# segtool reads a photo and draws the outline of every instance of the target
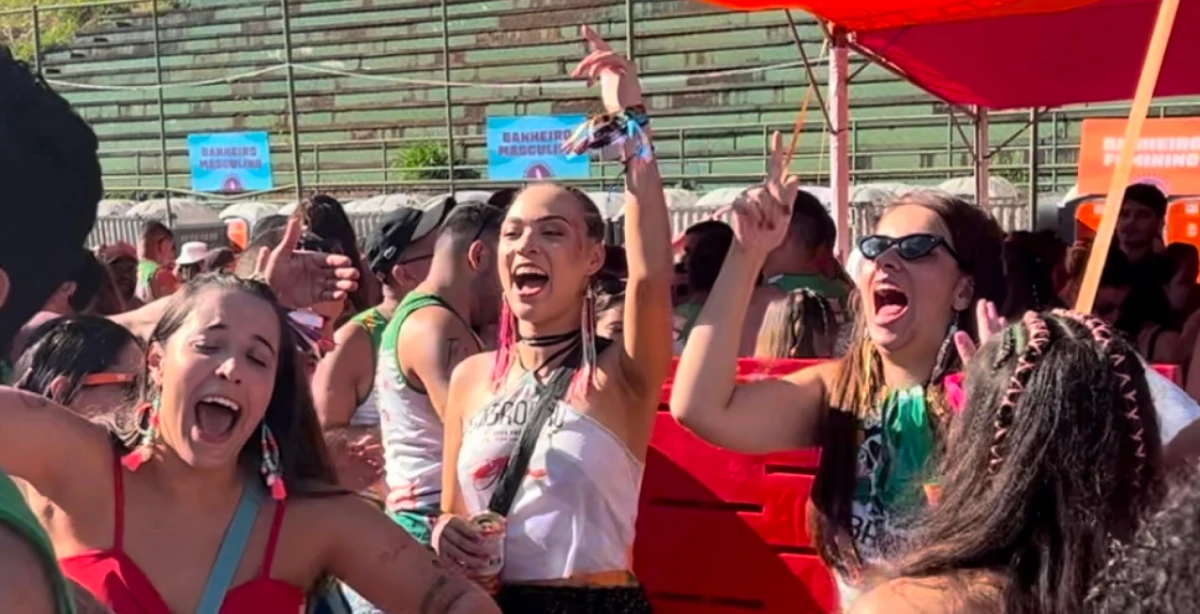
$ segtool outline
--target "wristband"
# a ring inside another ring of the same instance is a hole
[[[581,155],[588,151],[601,150],[614,145],[622,145],[629,141],[634,141],[636,145],[635,155],[647,161],[654,159],[654,150],[650,143],[650,138],[645,129],[650,122],[645,106],[638,104],[618,113],[595,115],[579,126],[563,144],[562,149],[572,157]]]

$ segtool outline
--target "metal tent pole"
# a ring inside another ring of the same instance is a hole
[[[287,104],[290,127],[290,143],[292,156],[293,172],[297,202],[304,200],[302,171],[301,164],[301,153],[299,147],[299,129],[297,117],[293,62],[293,51],[291,41],[290,16],[289,0],[280,0],[284,54],[286,69]]]
[[[849,125],[848,74],[849,50],[844,33],[835,32],[829,64],[830,111],[830,179],[832,191],[832,205],[837,231],[837,256],[841,262],[845,262],[851,250],[850,243],[851,236],[849,208],[849,194],[851,159],[849,144]]]
[[[168,227],[174,227],[169,180],[169,162],[166,141],[165,108],[162,74],[161,41],[159,23],[159,5],[157,0],[152,0],[152,23],[154,42],[154,51],[158,120],[161,179],[162,177]]]
[[[1029,178],[1029,201],[1028,205],[1029,225],[1029,230],[1037,231],[1038,200],[1040,165],[1039,155],[1040,151],[1040,132],[1039,128],[1040,114],[1038,108],[1033,108],[1030,112]]]
[[[456,188],[455,168],[456,164],[455,145],[453,130],[453,110],[451,80],[451,62],[449,28],[448,0],[441,0],[440,8],[441,12],[443,78],[445,82],[444,93],[444,104],[447,152],[447,167],[449,186],[449,190],[452,194]]]
[[[976,204],[981,207],[987,207],[989,198],[990,158],[989,131],[989,126],[987,109],[983,107],[976,107],[974,124],[975,134],[974,144],[975,184]]]

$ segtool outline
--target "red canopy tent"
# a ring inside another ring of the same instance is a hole
[[[898,69],[907,79],[947,101],[996,109],[1061,106],[1076,103],[1132,99],[1159,5],[1158,0],[1103,0],[1065,12],[1018,15],[855,31],[853,43]],[[1200,95],[1200,82],[1193,64],[1200,55],[1200,38],[1182,29],[1171,39],[1155,91],[1156,96]],[[1179,24],[1200,24],[1200,2],[1184,0],[1175,21]]]
[[[1068,104],[1132,99],[1160,2],[1156,0],[710,0],[733,10],[796,9],[806,11],[850,33],[851,44],[888,64],[913,82],[948,102],[991,109],[1062,106]],[[1200,94],[1200,85],[1190,60],[1200,57],[1200,37],[1183,34],[1172,38],[1155,93],[1159,96]],[[1175,23],[1200,25],[1200,0],[1183,0]]]
[[[839,232],[839,253],[845,257],[848,239],[847,75],[847,47],[851,45],[948,102],[975,108],[976,200],[985,205],[988,189],[987,109],[1054,107],[1074,103],[1135,99],[1126,137],[1138,135],[1151,97],[1200,94],[1200,84],[1189,61],[1200,56],[1200,40],[1185,29],[1200,22],[1200,0],[708,0],[729,8],[747,10],[794,8],[812,13],[833,25],[834,50],[830,63],[831,180]],[[1129,138],[1116,169],[1108,200],[1114,213],[1105,215],[1096,257],[1089,264],[1080,305],[1089,307],[1115,220],[1123,184],[1128,178],[1137,139]],[[1182,24],[1179,35],[1171,37],[1172,24]]]
[[[1098,0],[715,0],[710,1],[735,10],[799,9],[855,32],[956,20],[1056,12],[1093,3]]]

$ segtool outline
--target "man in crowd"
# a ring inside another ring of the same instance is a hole
[[[103,266],[90,251],[80,247],[68,276],[54,291],[46,301],[41,310],[22,326],[13,339],[9,356],[10,360],[15,362],[24,350],[30,335],[40,326],[46,322],[61,316],[88,313],[104,280]]]
[[[171,294],[177,289],[178,283],[173,272],[175,267],[175,254],[174,235],[164,224],[155,221],[145,223],[141,232],[138,248],[137,288],[136,293],[137,298],[146,303]]]
[[[383,335],[376,384],[384,446],[388,507],[395,519],[420,541],[429,542],[430,517],[436,517],[440,508],[443,420],[451,373],[459,362],[485,348],[476,331],[498,320],[501,297],[497,269],[497,248],[504,211],[483,203],[462,204],[446,219],[436,244],[428,276],[398,306]]]
[[[764,266],[763,275],[767,284],[786,292],[801,289],[808,289],[827,298],[843,312],[852,284],[840,267],[834,255],[833,249],[836,241],[836,227],[829,213],[817,198],[800,189],[795,200],[787,234],[780,246],[770,253]]]
[[[81,247],[77,252],[75,263],[66,280],[62,283],[45,303],[43,310],[60,315],[75,315],[88,313],[104,280],[104,268],[91,252]]]
[[[102,195],[96,136],[71,110],[65,101],[44,86],[0,46],[0,181],[8,191],[5,223],[0,225],[0,348],[8,350],[15,334],[46,302],[78,262],[76,257],[95,221],[96,206]],[[0,611],[28,614],[68,613],[73,611],[71,594],[57,566],[55,555],[49,540],[10,479],[0,473]]]
[[[366,243],[366,264],[382,285],[383,299],[380,304],[359,314],[338,329],[334,337],[335,347],[318,365],[312,383],[315,406],[343,486],[358,491],[372,486],[380,475],[382,456],[380,452],[379,418],[374,391],[376,364],[385,327],[406,295],[424,280],[430,269],[438,229],[451,208],[448,200],[426,211],[404,207],[388,215]]]
[[[1125,192],[1116,230],[1117,243],[1133,268],[1140,271],[1155,266],[1163,246],[1163,237],[1167,198],[1161,190],[1150,184],[1141,183],[1129,186]]]

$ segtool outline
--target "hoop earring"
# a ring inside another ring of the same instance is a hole
[[[150,403],[141,405],[136,411],[135,420],[135,427],[138,434],[137,445],[134,449],[120,458],[122,465],[131,472],[135,472],[153,456],[153,444],[157,436],[159,421],[160,398],[158,394],[154,394]]]
[[[283,478],[278,445],[265,420],[260,426],[262,455],[261,473],[272,498],[277,501],[283,501],[287,495]]]

